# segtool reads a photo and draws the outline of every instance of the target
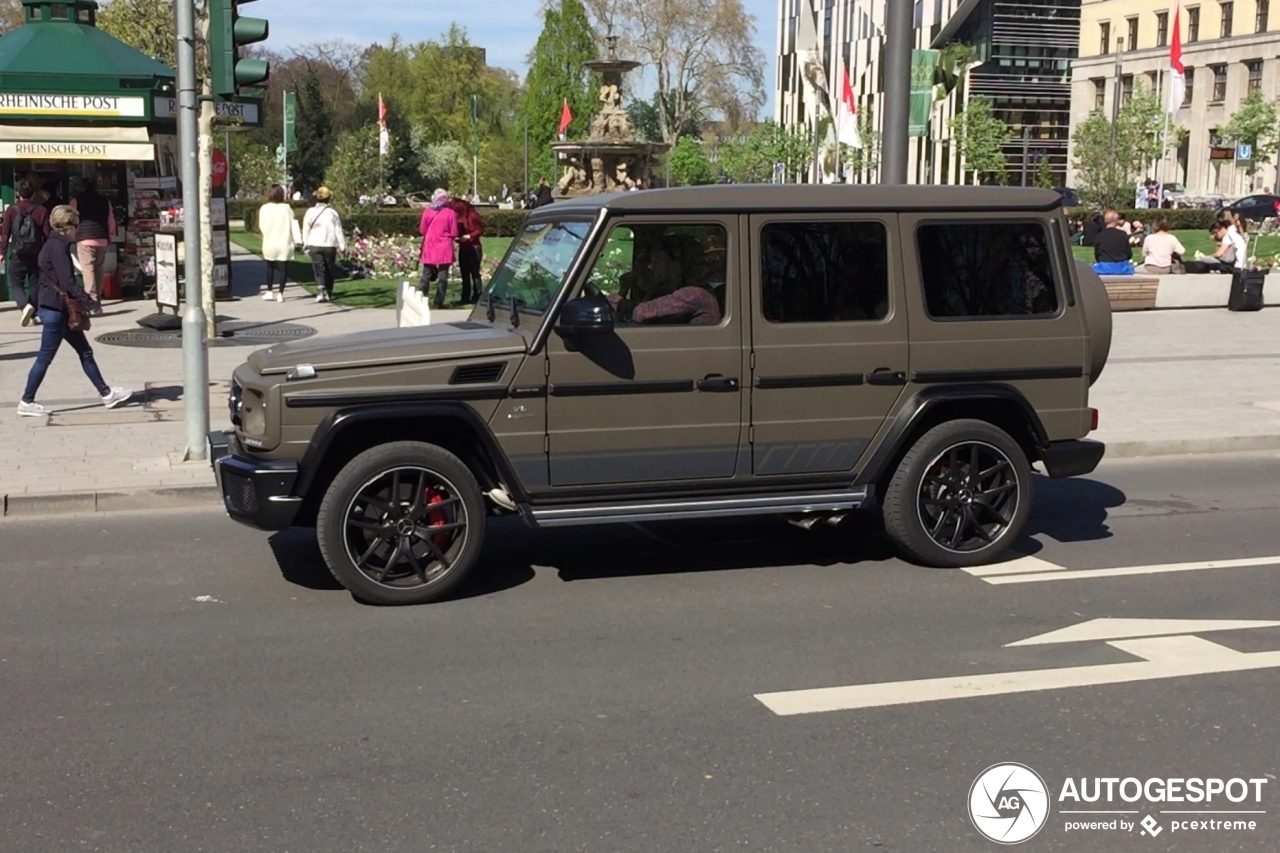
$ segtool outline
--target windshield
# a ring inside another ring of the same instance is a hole
[[[546,310],[560,287],[570,266],[584,243],[592,225],[585,221],[529,223],[512,243],[509,251],[504,260],[492,276],[489,290],[490,298],[499,305],[509,304],[513,298],[520,309],[540,313]]]

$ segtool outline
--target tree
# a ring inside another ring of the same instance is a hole
[[[528,120],[531,155],[535,172],[549,174],[554,167],[553,153],[549,147],[556,139],[563,106],[567,101],[574,118],[568,133],[582,135],[599,104],[590,74],[582,63],[598,57],[597,39],[581,0],[561,0],[546,6],[543,11],[543,28],[529,57],[529,71],[525,81],[523,115]]]
[[[967,103],[963,112],[951,119],[951,129],[968,170],[974,173],[975,183],[982,182],[984,176],[996,183],[1003,183],[1006,175],[1007,159],[1002,147],[1011,136],[1010,126],[993,114],[990,101],[982,97],[974,96]]]
[[[324,184],[332,190],[336,204],[351,209],[362,196],[376,192],[380,178],[379,145],[379,130],[376,123],[357,130],[346,133],[339,138],[333,152],[332,161],[324,177]]]
[[[1054,177],[1051,165],[1047,155],[1042,155],[1039,159],[1037,163],[1034,175],[1034,185],[1039,188],[1052,189],[1055,185]]]
[[[0,0],[0,34],[7,33],[23,25],[25,21],[24,8],[19,0]]]
[[[700,108],[736,120],[756,115],[764,102],[763,85],[764,55],[754,45],[756,18],[746,12],[741,0],[588,0],[590,9],[602,28],[623,35],[634,57],[654,69],[662,141],[674,143],[689,116]]]
[[[1072,144],[1080,194],[1085,203],[1104,208],[1125,207],[1132,205],[1137,180],[1146,175],[1151,163],[1162,156],[1162,137],[1165,115],[1160,99],[1148,89],[1142,88],[1120,110],[1114,128],[1114,149],[1112,141],[1113,123],[1100,111],[1096,111],[1085,121],[1074,127]]]
[[[333,156],[333,131],[330,117],[322,94],[318,75],[311,69],[303,74],[297,100],[296,129],[297,150],[290,157],[290,169],[294,184],[304,191],[315,189],[324,178]]]
[[[171,68],[176,68],[176,26],[173,0],[112,0],[97,14],[97,28],[163,62]]]
[[[231,190],[233,194],[240,191],[251,197],[258,198],[265,197],[271,186],[281,182],[281,165],[277,160],[274,150],[261,144],[245,141],[239,143],[233,148],[231,168]]]
[[[1252,146],[1252,155],[1248,169],[1251,182],[1259,166],[1268,164],[1277,144],[1278,119],[1276,104],[1265,98],[1260,90],[1254,90],[1248,94],[1238,111],[1232,115],[1226,126],[1222,128],[1221,134],[1237,143]]]
[[[680,138],[669,155],[668,163],[672,178],[677,185],[691,186],[714,183],[715,175],[706,151],[702,143],[693,137],[685,136]]]
[[[721,172],[736,183],[768,183],[774,181],[776,165],[781,164],[784,179],[807,173],[813,157],[813,143],[805,134],[786,129],[769,120],[755,126],[735,141],[728,141],[720,147],[719,162]]]

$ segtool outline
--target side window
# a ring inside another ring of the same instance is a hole
[[[765,225],[761,231],[762,308],[765,319],[774,323],[803,323],[866,321],[883,319],[889,311],[888,238],[886,227],[880,222],[784,222]]]
[[[725,228],[717,224],[684,224],[639,223],[615,225],[610,232],[591,272],[585,295],[601,295],[610,302],[618,325],[719,325],[724,317],[727,284],[728,236]]]
[[[1053,315],[1059,311],[1059,301],[1046,229],[1038,222],[953,222],[920,225],[917,231],[918,249],[926,307],[933,319],[948,319]]]

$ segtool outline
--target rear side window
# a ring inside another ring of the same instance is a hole
[[[1051,251],[1047,232],[1042,224],[1029,222],[950,222],[920,225],[917,231],[918,250],[927,312],[934,319],[1047,316],[1059,311],[1059,299],[1054,277]]]
[[[880,222],[824,222],[771,223],[762,227],[762,308],[765,319],[774,323],[812,323],[880,320],[888,314],[888,240],[886,227]]]

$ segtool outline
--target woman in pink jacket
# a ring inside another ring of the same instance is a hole
[[[445,309],[445,296],[447,288],[449,269],[455,260],[454,247],[458,232],[457,214],[446,205],[449,199],[447,190],[437,188],[432,195],[430,205],[424,212],[420,225],[420,232],[423,238],[421,254],[422,270],[420,284],[421,293],[428,296],[432,281],[437,285],[434,303],[436,309]]]

